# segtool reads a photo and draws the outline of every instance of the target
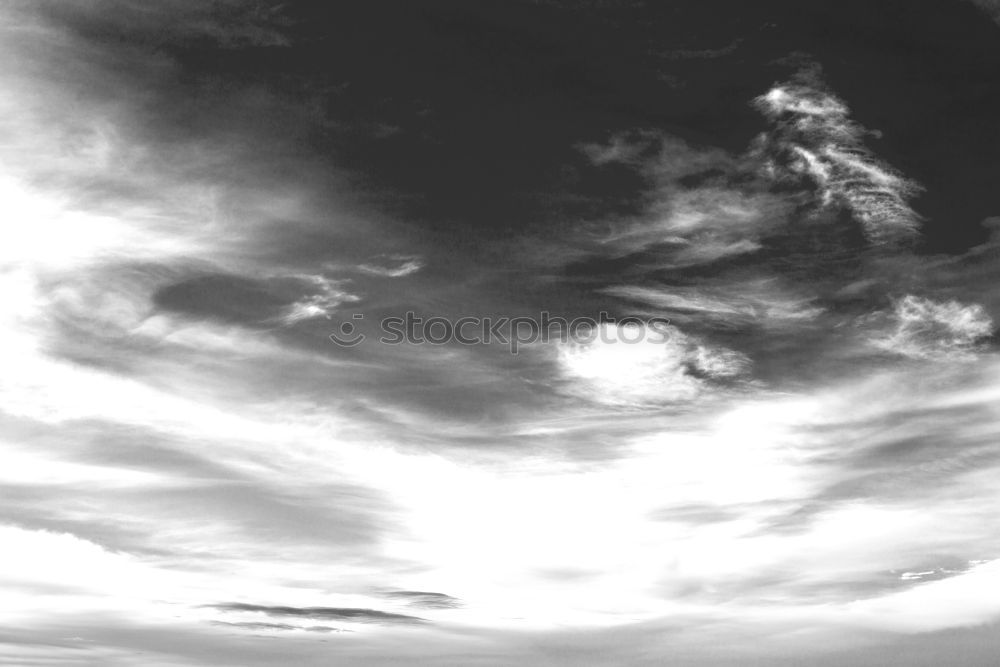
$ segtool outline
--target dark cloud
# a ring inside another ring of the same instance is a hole
[[[223,603],[209,606],[221,611],[261,613],[273,616],[290,616],[316,619],[339,620],[363,623],[388,624],[404,624],[425,623],[425,619],[413,616],[370,609],[356,608],[270,606],[241,603]]]

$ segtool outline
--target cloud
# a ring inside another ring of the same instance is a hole
[[[883,335],[873,339],[873,345],[892,353],[913,358],[933,359],[968,355],[976,350],[977,343],[990,336],[994,329],[993,321],[979,304],[964,305],[956,301],[940,302],[910,294],[895,302],[892,313],[888,318],[891,329]],[[868,319],[887,319],[881,315],[877,315]]]
[[[992,17],[996,21],[1000,24],[1000,3],[995,0],[970,0],[981,9]]]
[[[699,343],[673,327],[663,324],[622,324],[602,323],[586,337],[560,344],[557,351],[559,367],[567,383],[567,391],[605,404],[638,407],[690,400],[709,388],[708,381],[728,379],[742,375],[749,367],[749,359],[736,352]]]
[[[817,189],[822,207],[842,206],[855,216],[872,242],[881,243],[913,235],[921,218],[909,205],[909,200],[920,191],[919,186],[876,157],[864,144],[866,129],[850,119],[847,105],[827,89],[814,69],[805,69],[793,81],[777,84],[753,103],[774,125],[774,130],[758,137],[753,152],[762,162],[765,176],[779,182],[806,179]]]
[[[462,605],[461,601],[451,596],[440,593],[416,591],[390,591],[382,594],[385,598],[406,601],[409,606],[426,608],[431,609],[451,609],[460,608]]]
[[[0,432],[5,598],[3,660],[130,665],[140,650],[149,664],[328,664],[332,656],[348,664],[530,664],[543,660],[653,663],[666,653],[709,665],[723,654],[744,665],[780,645],[797,658],[820,645],[987,622],[998,617],[995,603],[976,598],[995,579],[998,368],[990,338],[996,309],[996,240],[955,258],[920,255],[884,242],[914,225],[913,186],[874,155],[843,101],[808,76],[777,85],[758,102],[774,128],[748,152],[734,153],[646,130],[614,132],[597,144],[559,135],[562,157],[598,180],[632,173],[644,187],[625,215],[553,225],[546,246],[530,235],[485,252],[474,233],[455,242],[414,220],[379,223],[344,184],[377,181],[369,173],[341,179],[338,151],[323,152],[331,121],[308,90],[288,98],[267,69],[225,74],[233,49],[260,49],[280,72],[300,55],[272,5],[216,3],[211,10],[173,1],[149,10],[134,3],[84,2],[35,15],[21,3],[1,45],[5,89],[0,204],[11,219],[0,247],[4,295]],[[595,341],[533,346],[517,357],[488,347],[371,346],[348,352],[328,344],[328,322],[350,306],[375,318],[403,307],[453,314],[528,312],[557,302],[568,316],[599,310],[670,318],[668,328],[600,326]],[[352,627],[347,641],[322,644],[320,619]],[[350,108],[349,86],[334,92]],[[214,601],[279,600],[281,605]]]
[[[712,147],[699,147],[652,130],[614,134],[607,144],[585,144],[580,149],[597,168],[617,163],[639,171],[653,186],[644,203],[645,211],[637,220],[616,223],[614,232],[599,241],[623,253],[656,247],[660,266],[671,267],[712,263],[732,256],[760,254],[777,233],[788,233],[787,225],[831,225],[829,220],[815,220],[817,212],[846,210],[866,234],[868,242],[876,245],[913,238],[921,219],[908,203],[922,189],[876,156],[865,144],[866,136],[873,134],[851,119],[846,103],[829,91],[815,66],[803,68],[789,82],[779,83],[752,103],[773,126],[754,140],[745,154],[733,155]]]
[[[343,303],[353,303],[358,301],[362,298],[344,290],[341,283],[320,275],[307,275],[298,277],[302,280],[313,285],[317,292],[288,306],[282,318],[283,323],[290,324],[317,317],[329,318]]]
[[[374,264],[368,263],[359,265],[358,268],[362,272],[378,276],[393,278],[405,277],[418,271],[423,267],[423,263],[419,258],[411,256],[406,256],[395,255],[384,258],[391,263]]]
[[[739,159],[717,149],[692,146],[682,140],[652,131],[613,135],[607,144],[586,144],[580,149],[594,166],[601,167],[611,164],[620,164],[637,171],[649,181],[652,188],[642,199],[644,212],[635,219],[616,221],[610,227],[595,225],[593,230],[584,228],[585,239],[592,242],[591,252],[619,257],[640,252],[652,252],[656,268],[673,268],[709,264],[737,256],[752,254],[762,249],[761,239],[781,224],[789,207],[785,202],[767,193],[737,186],[730,182],[740,171]]]
[[[340,305],[358,301],[360,297],[347,292],[335,281],[320,275],[292,275],[261,279],[222,274],[209,274],[176,281],[160,289],[153,297],[154,304],[159,308],[198,317],[214,319],[259,327],[271,325],[276,321],[290,324],[315,317],[329,317]]]
[[[664,58],[671,60],[696,59],[708,59],[717,58],[731,54],[739,48],[745,39],[739,38],[734,40],[725,46],[713,49],[677,49],[666,51],[661,54]]]
[[[793,294],[785,295],[775,280],[757,279],[719,289],[708,287],[651,287],[629,286],[603,288],[602,292],[655,307],[665,313],[669,313],[672,321],[710,321],[729,326],[740,327],[753,323],[768,327],[780,327],[784,325],[805,322],[816,319],[823,313],[823,309],[811,305],[809,298],[796,298]]]
[[[271,606],[240,603],[223,603],[210,606],[220,611],[235,612],[261,613],[273,616],[289,616],[328,620],[338,620],[362,623],[391,624],[403,624],[424,623],[425,619],[413,616],[370,609],[325,607],[305,607]]]
[[[345,630],[328,626],[301,626],[278,623],[254,622],[236,622],[212,621],[211,624],[216,626],[229,627],[248,630],[270,631],[274,630],[281,631],[299,631],[329,633],[332,632],[344,632]]]
[[[823,83],[817,66],[808,66],[753,101],[771,125],[742,153],[734,154],[680,140],[652,130],[616,133],[606,144],[586,144],[580,149],[596,171],[618,166],[638,173],[647,181],[636,214],[578,226],[566,264],[553,271],[558,280],[583,288],[620,301],[602,302],[624,313],[666,318],[705,349],[730,350],[745,371],[730,376],[776,387],[801,381],[802,374],[831,380],[861,358],[884,368],[908,359],[956,358],[986,350],[992,333],[991,314],[996,302],[990,289],[976,290],[972,273],[991,281],[994,251],[989,243],[963,258],[935,258],[914,253],[912,243],[921,218],[909,205],[919,188],[875,155],[865,142],[873,134],[851,119],[849,107]],[[697,364],[678,355],[651,355],[623,386],[647,387],[668,402],[707,395]],[[592,397],[600,394],[589,379],[580,383]],[[659,373],[660,380],[646,383],[641,378]],[[633,395],[631,403],[653,403]]]
[[[904,581],[933,581],[954,576],[963,572],[965,568],[961,569],[953,569],[941,567],[936,567],[929,570],[917,571],[910,571],[899,573],[899,578]],[[980,564],[975,562],[968,565],[970,566]]]

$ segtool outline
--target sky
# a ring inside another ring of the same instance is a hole
[[[996,324],[1000,317],[1000,130],[1000,4],[986,0],[756,2],[604,0],[281,2],[266,0],[3,0],[0,10],[0,522],[0,665],[135,666],[377,665],[988,666],[1000,650],[1000,365]],[[590,318],[588,336],[518,337],[385,340],[385,321],[408,314],[449,324],[516,318]]]

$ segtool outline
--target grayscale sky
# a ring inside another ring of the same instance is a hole
[[[4,0],[0,9],[0,665],[176,667],[277,665],[831,667],[989,666],[1000,652],[1000,370],[995,323],[1000,315],[1000,5],[988,1],[418,0],[339,2],[248,0]],[[503,341],[380,342],[381,320],[406,315],[445,318],[594,318],[590,338],[524,340],[515,354]],[[365,337],[341,346],[330,335]]]

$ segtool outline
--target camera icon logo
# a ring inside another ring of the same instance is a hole
[[[329,334],[329,338],[336,344],[343,347],[353,347],[363,342],[368,337],[361,333],[356,333],[356,328],[354,323],[350,321],[344,321],[339,328],[339,333],[333,333]],[[361,320],[365,317],[363,314],[353,314],[352,320]]]

